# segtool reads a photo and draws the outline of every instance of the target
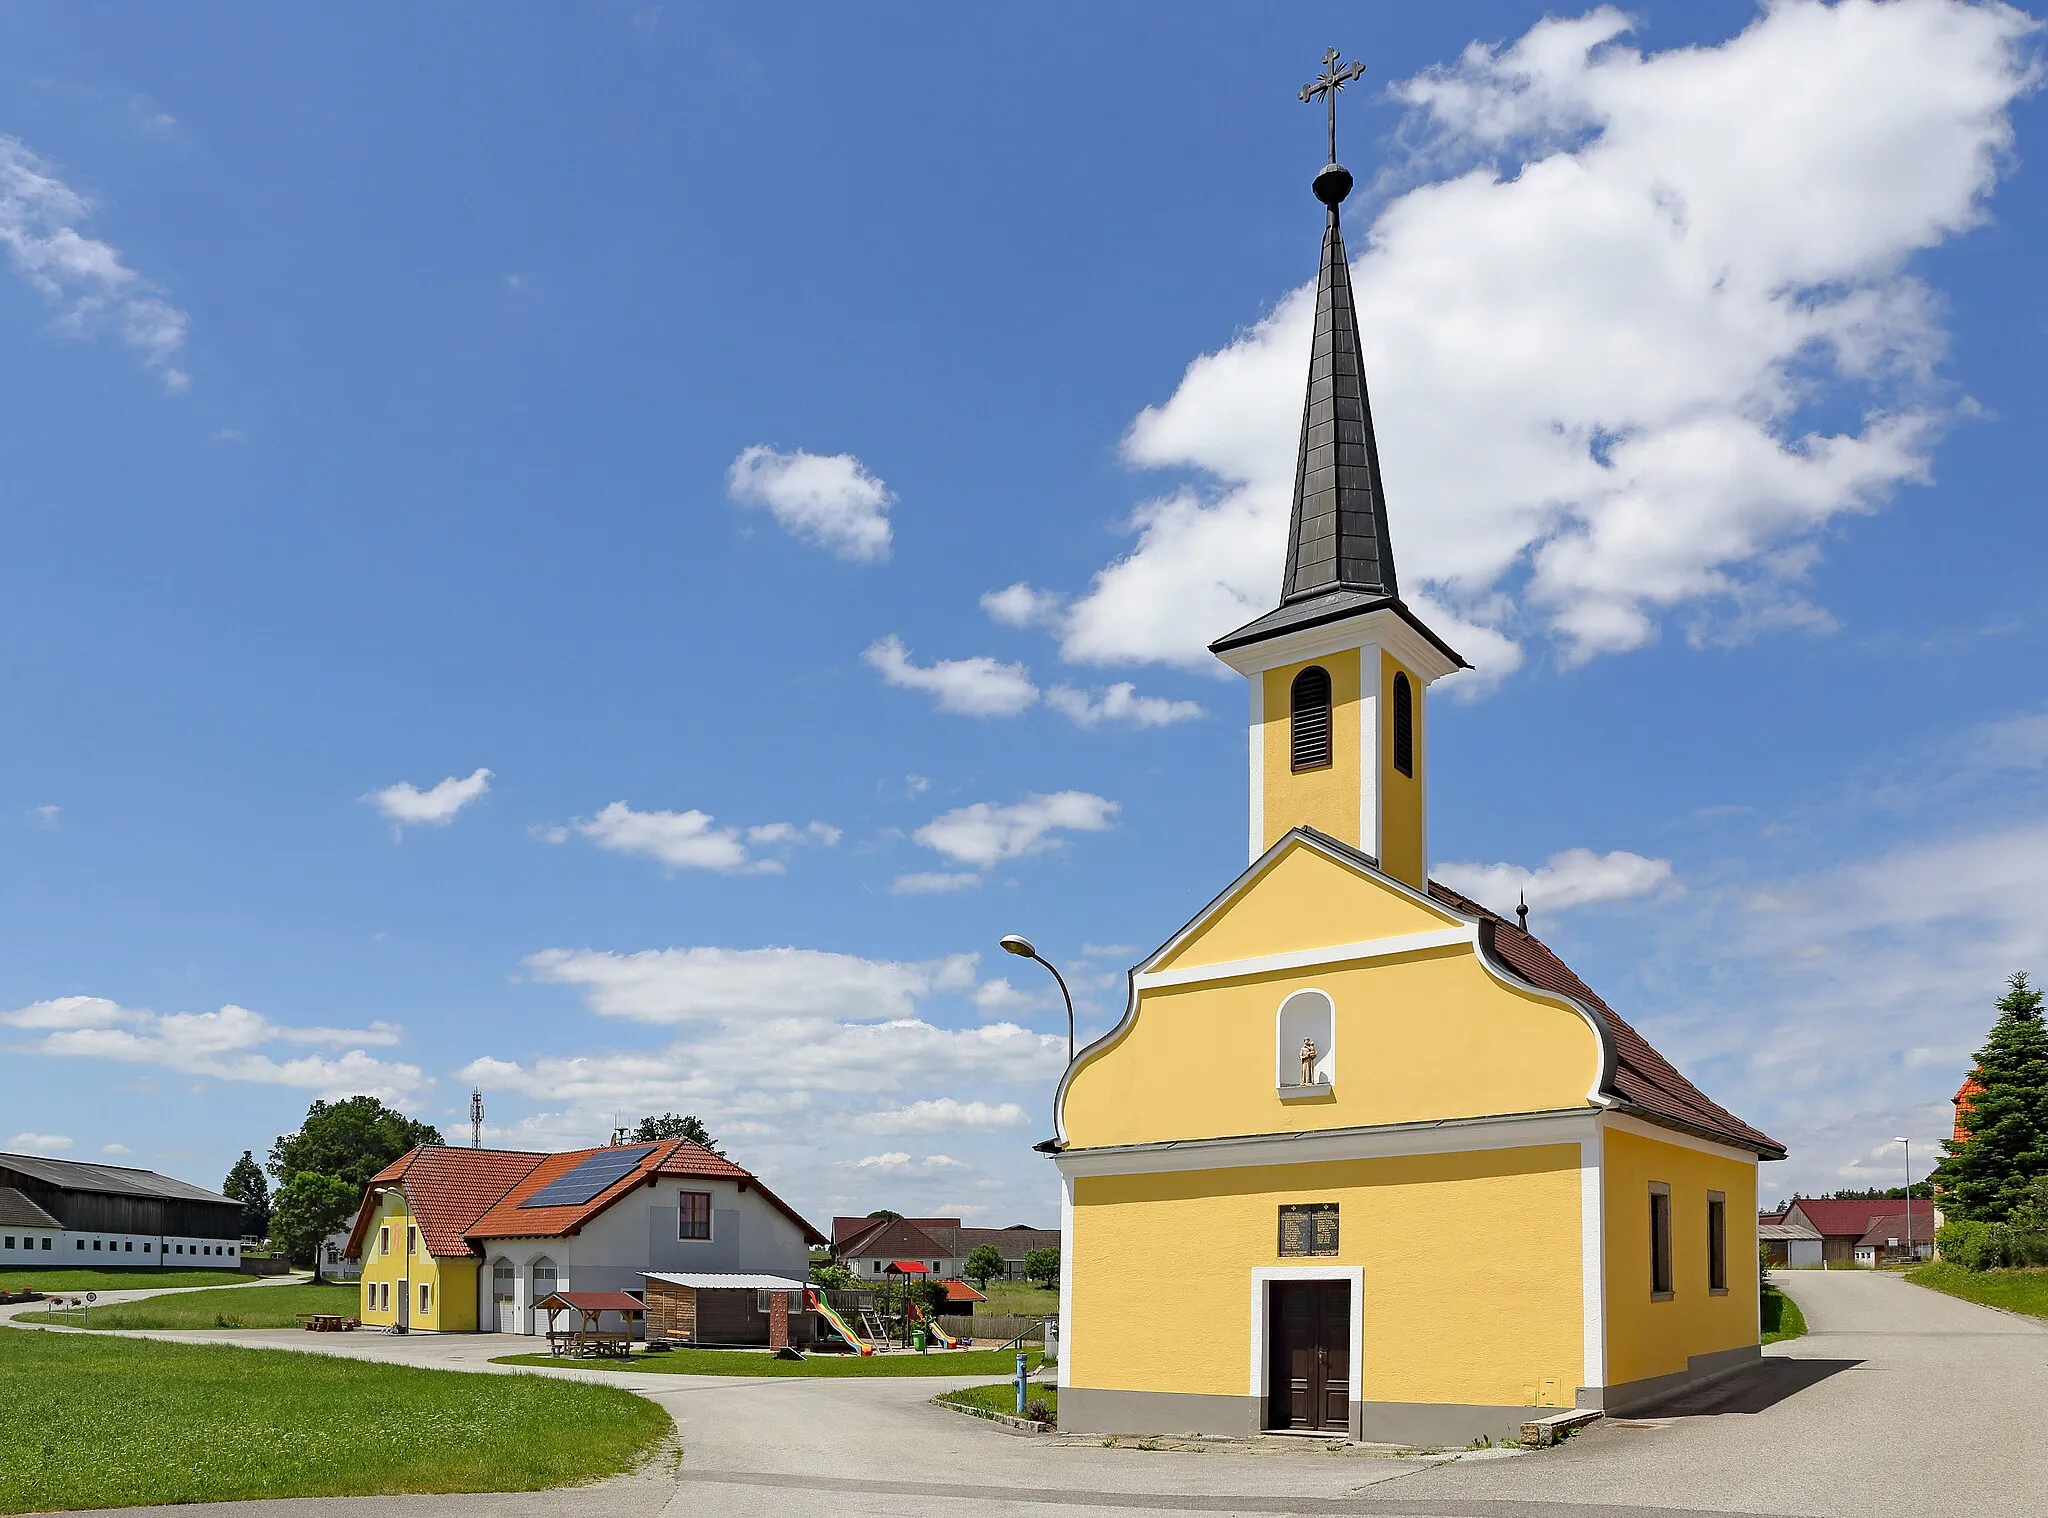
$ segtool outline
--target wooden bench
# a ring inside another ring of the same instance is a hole
[[[327,1313],[312,1312],[296,1314],[304,1330],[314,1332],[336,1332],[353,1331],[360,1326],[360,1319]]]
[[[630,1331],[579,1329],[550,1330],[548,1337],[551,1356],[562,1358],[629,1358],[632,1336]]]

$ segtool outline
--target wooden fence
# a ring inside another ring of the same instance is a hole
[[[1028,1332],[1028,1340],[1034,1343],[1042,1339],[1043,1316],[1022,1315],[940,1315],[936,1321],[949,1334],[971,1337],[978,1340],[1006,1340]]]

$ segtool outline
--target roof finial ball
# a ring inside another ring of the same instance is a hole
[[[1525,935],[1528,930],[1528,921],[1529,911],[1525,891],[1520,894],[1516,912],[1520,929]]]
[[[1363,75],[1363,62],[1356,60],[1340,68],[1338,64],[1340,53],[1334,47],[1325,54],[1322,71],[1317,78],[1302,87],[1298,98],[1306,104],[1322,98],[1327,106],[1329,161],[1311,183],[1316,198],[1334,211],[1348,196],[1354,184],[1353,176],[1337,162],[1335,105],[1338,92],[1348,83]]]

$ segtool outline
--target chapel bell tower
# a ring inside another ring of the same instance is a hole
[[[1361,68],[1337,69],[1332,51],[1321,78],[1303,90],[1304,101],[1323,95],[1330,106],[1330,159],[1311,186],[1327,210],[1281,606],[1210,645],[1211,651],[1250,681],[1250,856],[1255,859],[1292,827],[1308,825],[1370,855],[1384,871],[1418,890],[1427,890],[1426,772],[1428,733],[1425,696],[1430,683],[1468,665],[1400,599],[1339,211],[1354,177],[1335,161],[1335,95]]]

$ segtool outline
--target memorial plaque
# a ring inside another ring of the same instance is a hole
[[[1279,1254],[1283,1257],[1335,1257],[1339,1252],[1338,1204],[1284,1204],[1279,1209]]]

